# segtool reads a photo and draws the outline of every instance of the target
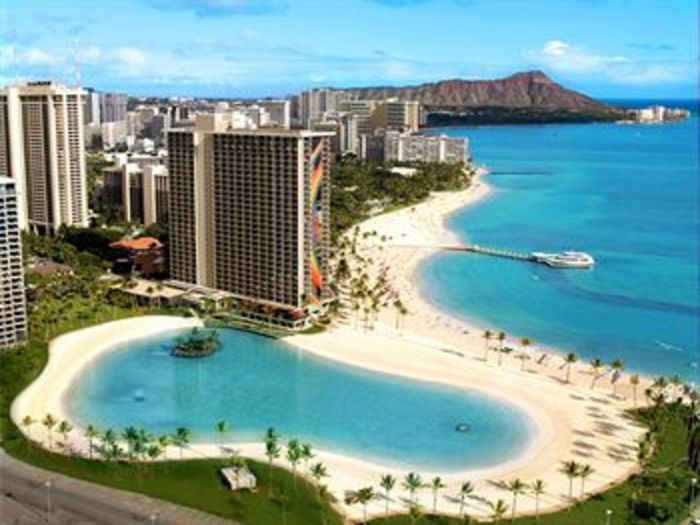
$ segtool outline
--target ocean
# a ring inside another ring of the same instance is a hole
[[[485,165],[493,172],[484,179],[495,191],[486,199],[449,217],[448,226],[466,242],[524,252],[577,250],[591,253],[598,262],[592,270],[554,270],[542,265],[465,253],[442,253],[427,260],[420,268],[420,288],[433,304],[444,311],[490,329],[503,330],[514,337],[529,337],[539,345],[574,352],[582,359],[623,359],[627,370],[654,375],[678,375],[695,382],[699,375],[698,206],[698,113],[682,122],[659,125],[569,124],[435,128],[427,132],[468,138],[475,164]]]

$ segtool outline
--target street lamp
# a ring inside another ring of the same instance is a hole
[[[44,485],[47,491],[47,495],[46,510],[47,522],[51,522],[52,506],[52,501],[51,494],[52,482],[50,479],[45,481]]]
[[[694,504],[696,492],[696,488],[698,481],[699,480],[695,477],[691,479],[691,490],[689,502],[689,514],[693,515],[692,514]]]
[[[611,525],[612,521],[612,516],[613,512],[611,509],[607,509],[606,512],[606,525]]]

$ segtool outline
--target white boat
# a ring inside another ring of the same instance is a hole
[[[560,268],[583,269],[592,268],[595,264],[595,260],[591,255],[581,252],[567,251],[562,253],[552,253],[534,252],[531,254],[534,260],[554,268]]]

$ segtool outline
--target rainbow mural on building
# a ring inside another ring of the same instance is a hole
[[[310,190],[309,199],[311,214],[311,235],[310,268],[311,279],[313,291],[311,299],[315,302],[320,302],[324,280],[319,264],[319,257],[322,244],[322,203],[320,197],[320,188],[324,177],[323,152],[324,141],[321,139],[314,147],[312,152],[311,159]]]

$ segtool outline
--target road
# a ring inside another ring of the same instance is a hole
[[[0,448],[0,525],[29,525],[51,523],[57,525],[132,525],[142,524],[173,525],[232,525],[232,521],[145,496],[109,488],[39,469],[20,462],[10,457]]]

